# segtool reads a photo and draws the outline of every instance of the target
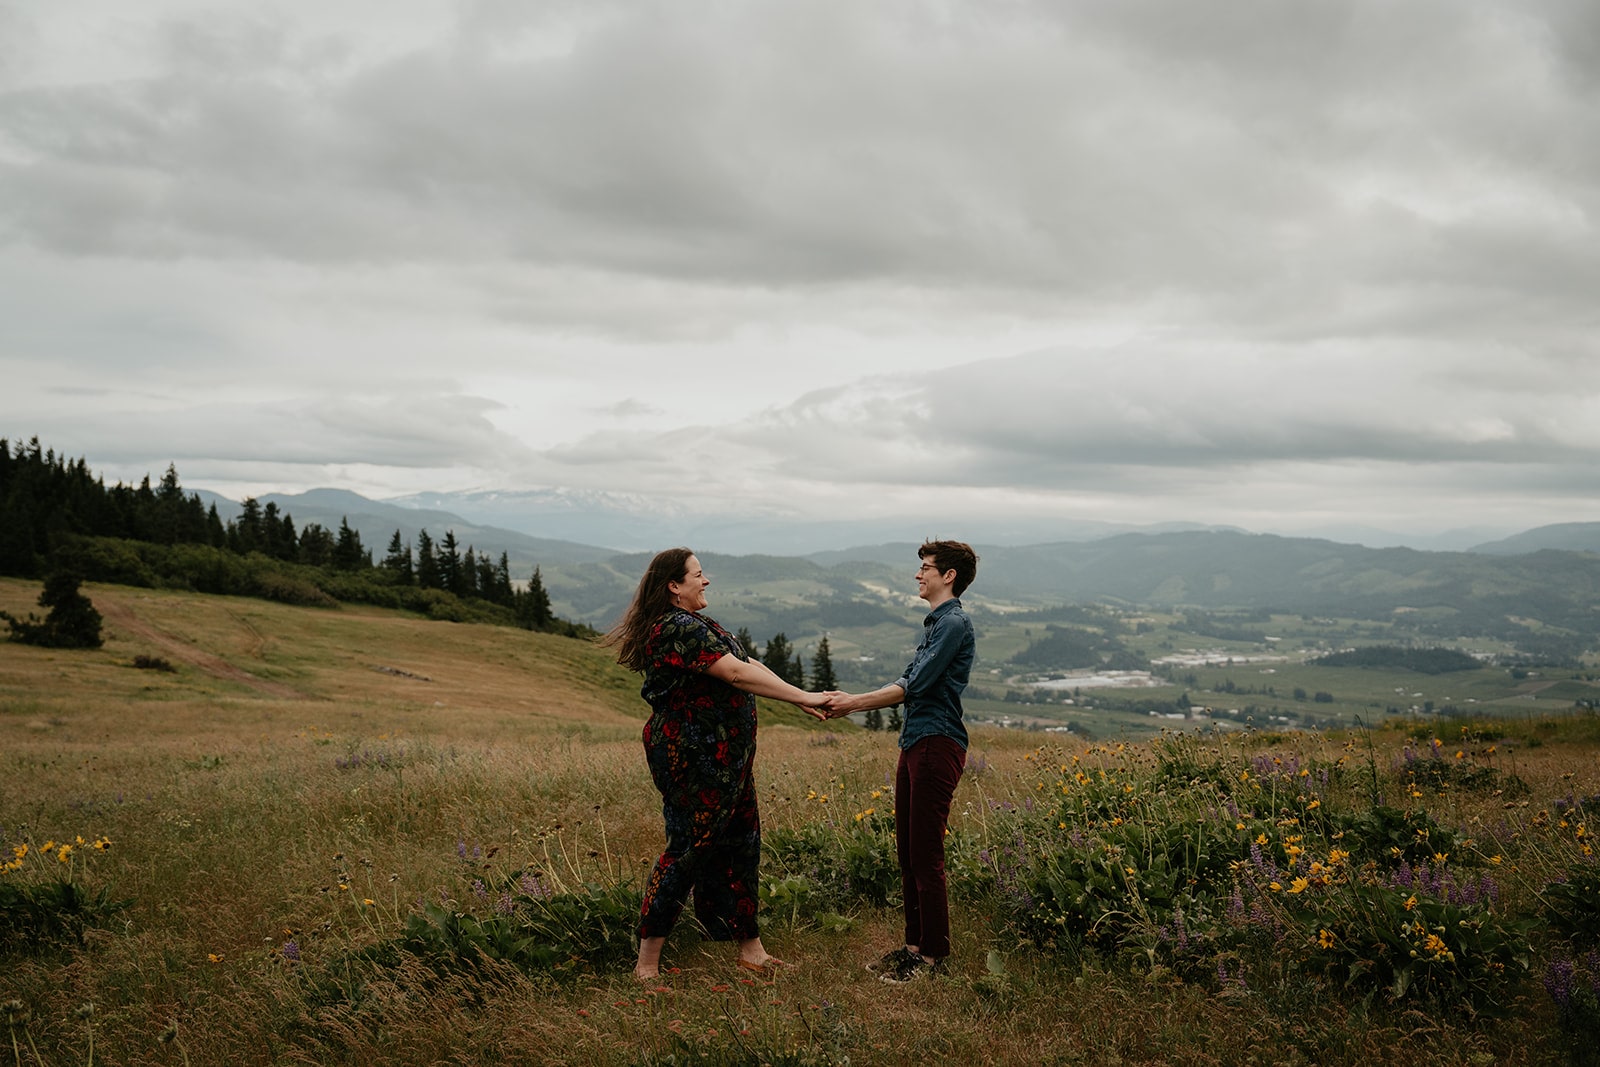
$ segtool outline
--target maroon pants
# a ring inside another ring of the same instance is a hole
[[[916,946],[922,956],[942,959],[950,954],[948,901],[946,884],[944,837],[953,795],[964,769],[965,749],[949,737],[935,735],[924,738],[900,753],[896,776],[895,795],[897,852],[901,872],[905,914],[905,944]]]

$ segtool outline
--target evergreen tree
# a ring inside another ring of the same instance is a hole
[[[266,555],[276,559],[284,558],[284,533],[280,519],[278,505],[274,502],[267,502],[262,515],[262,549]]]
[[[229,546],[241,554],[259,551],[264,541],[264,536],[261,504],[253,497],[247,497],[242,503],[241,514],[235,522],[230,524]]]
[[[402,541],[400,529],[396,528],[382,565],[400,585],[411,585],[414,581],[412,551],[410,545]]]
[[[828,637],[824,634],[813,657],[811,671],[811,689],[815,691],[828,691],[838,689],[838,682],[831,661],[831,652]]]
[[[884,721],[881,709],[874,708],[867,711],[864,715],[863,724],[868,730],[875,731],[881,731],[884,727]]]
[[[798,653],[794,652],[785,634],[781,632],[769,639],[761,660],[773,673],[792,684],[799,686],[803,686],[803,667],[800,666]],[[801,676],[796,678],[797,673]]]
[[[519,624],[528,629],[542,631],[549,628],[554,619],[548,594],[543,585],[540,569],[536,566],[526,590],[517,597],[516,612]]]
[[[805,670],[802,657],[798,649],[792,658],[790,673],[785,677],[798,688],[806,688],[805,675]]]
[[[2,611],[0,617],[7,621],[11,630],[10,639],[18,642],[57,648],[99,648],[103,642],[100,633],[102,617],[90,600],[79,592],[81,580],[77,574],[64,570],[56,570],[48,576],[38,600],[39,605],[52,609],[42,621],[32,614],[25,620],[19,620]]]
[[[478,562],[474,547],[469,545],[462,560],[461,569],[460,589],[456,595],[463,597],[472,597],[480,594],[479,585]]]
[[[759,658],[759,653],[754,639],[747,627],[741,627],[736,634],[736,638],[747,655]]]
[[[494,578],[493,583],[494,595],[490,598],[496,603],[508,606],[514,606],[515,598],[511,580],[507,553],[503,551],[494,570]]]
[[[898,734],[903,726],[903,719],[901,714],[899,705],[890,707],[887,719],[886,728],[894,733]]]
[[[359,533],[350,527],[346,517],[342,517],[333,555],[333,564],[336,569],[348,571],[356,571],[370,565],[370,559],[361,542]]]
[[[334,559],[335,541],[331,532],[319,524],[314,522],[307,525],[300,534],[298,549],[298,559],[300,563],[319,567],[326,566]]]
[[[457,541],[452,530],[448,530],[440,542],[437,554],[437,560],[440,583],[442,588],[458,596],[463,595],[462,562]]]
[[[219,516],[215,502],[210,507],[205,519],[206,525],[206,535],[205,542],[215,548],[222,548],[227,546],[227,531]]]
[[[417,541],[417,564],[416,573],[418,586],[427,589],[441,589],[441,577],[433,541],[426,529],[419,529]]]

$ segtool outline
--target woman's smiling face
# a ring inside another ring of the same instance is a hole
[[[680,608],[691,611],[700,611],[707,606],[705,590],[711,582],[704,574],[701,565],[696,556],[691,554],[686,561],[684,576],[677,581],[670,582],[668,587],[674,604]]]

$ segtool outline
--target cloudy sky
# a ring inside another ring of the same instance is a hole
[[[1291,533],[1360,524],[1417,532],[1600,519],[1600,7],[1588,0],[913,2],[909,0],[542,0],[250,0],[0,0],[0,437],[38,437],[118,481],[176,464],[185,485],[238,495],[334,486],[381,498],[425,490],[596,489],[694,511],[841,516],[992,512],[1143,523],[1185,519]]]

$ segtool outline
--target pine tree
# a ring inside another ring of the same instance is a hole
[[[426,529],[420,529],[417,538],[417,564],[416,573],[418,586],[425,589],[441,589],[441,577],[433,541]]]
[[[332,533],[319,524],[314,522],[308,524],[300,533],[298,548],[298,559],[300,563],[319,567],[326,566],[333,558],[335,543]]]
[[[382,565],[392,576],[397,583],[408,586],[414,583],[413,560],[411,546],[403,541],[400,531],[397,527],[392,538]]]
[[[811,689],[815,691],[829,691],[838,689],[838,682],[831,661],[831,652],[828,637],[824,634],[813,657],[811,671]]]
[[[798,652],[793,649],[785,634],[780,632],[769,640],[761,660],[774,674],[793,685],[804,686],[804,670]]]
[[[736,638],[747,655],[759,658],[756,642],[747,627],[741,627],[736,634]]]
[[[11,630],[10,639],[18,642],[57,648],[99,648],[103,642],[100,633],[102,617],[90,600],[79,592],[81,577],[69,571],[57,570],[48,575],[38,601],[40,605],[51,609],[43,621],[31,614],[24,620],[19,620],[2,611],[0,617],[8,622]]]
[[[542,582],[541,570],[536,566],[528,585],[527,590],[519,595],[517,601],[517,617],[520,625],[528,629],[539,631],[547,630],[553,621],[553,615],[549,598]]]
[[[894,733],[898,734],[903,726],[903,719],[901,714],[899,705],[890,707],[887,719],[886,728]]]
[[[864,715],[863,724],[868,730],[875,731],[881,731],[884,727],[884,721],[881,709],[874,708],[867,711]]]
[[[361,542],[359,533],[351,528],[346,517],[342,517],[333,555],[333,564],[337,570],[357,571],[370,562],[368,555]]]
[[[507,553],[503,551],[495,568],[493,584],[494,594],[491,599],[496,603],[508,606],[513,606],[515,602],[514,591],[512,586]]]
[[[458,596],[463,595],[462,563],[458,543],[452,530],[448,530],[440,542],[437,554],[437,560],[440,584],[443,589]]]
[[[240,516],[230,527],[229,543],[240,555],[260,550],[264,540],[262,525],[262,510],[259,501],[252,497],[247,497],[243,502]]]

